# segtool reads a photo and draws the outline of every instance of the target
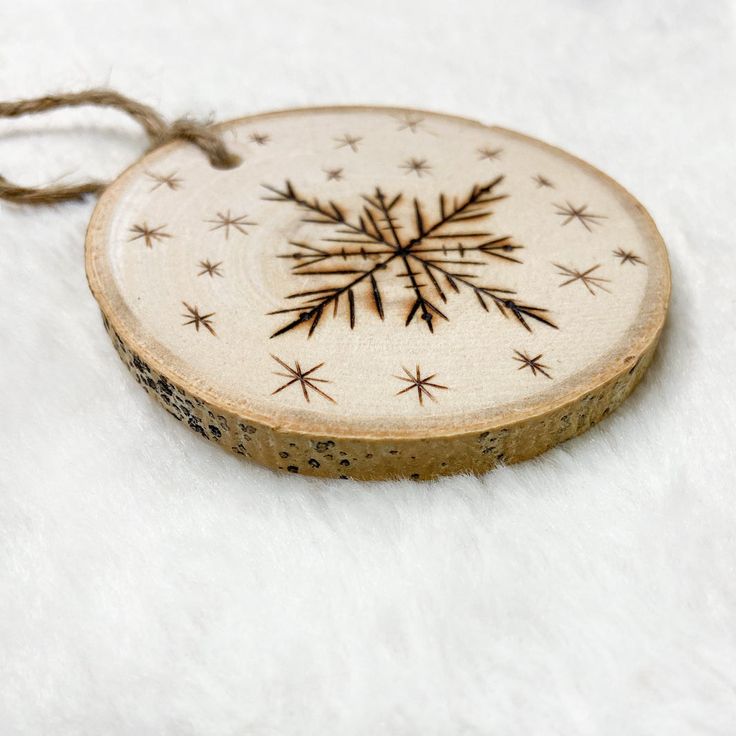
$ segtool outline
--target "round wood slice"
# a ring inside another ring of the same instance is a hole
[[[632,196],[598,170],[560,150],[514,132],[455,117],[404,109],[348,107],[284,111],[245,118],[220,125],[225,141],[243,160],[232,170],[215,170],[197,147],[177,142],[153,151],[126,171],[102,196],[89,227],[86,248],[87,276],[117,351],[142,387],[172,414],[207,439],[274,469],[313,475],[377,479],[399,476],[423,478],[464,471],[478,472],[531,457],[589,428],[623,401],[647,369],[665,320],[671,286],[665,246],[650,216]]]

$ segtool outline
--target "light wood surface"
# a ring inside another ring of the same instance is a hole
[[[450,116],[388,108],[328,108],[277,112],[228,122],[221,126],[227,143],[244,161],[232,170],[213,169],[198,149],[178,142],[154,151],[125,172],[101,197],[87,236],[87,274],[115,347],[140,384],[172,414],[206,438],[255,461],[289,472],[373,479],[400,476],[422,478],[462,471],[481,472],[499,463],[527,459],[583,431],[618,406],[638,382],[652,358],[666,315],[671,282],[665,247],[650,217],[631,195],[596,169],[557,149],[517,133]]]

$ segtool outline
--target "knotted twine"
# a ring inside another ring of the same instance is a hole
[[[186,118],[179,119],[170,124],[152,108],[111,90],[103,89],[91,89],[83,92],[44,96],[39,98],[9,102],[0,102],[0,117],[11,118],[50,111],[60,108],[84,106],[88,105],[115,108],[126,113],[142,126],[150,142],[149,151],[174,140],[184,140],[198,146],[205,154],[215,168],[232,168],[240,163],[240,157],[228,150],[217,131],[207,123],[202,123]],[[44,205],[79,199],[86,195],[99,193],[107,186],[107,182],[91,181],[69,185],[54,185],[34,187],[19,186],[10,182],[0,175],[0,199],[21,204]]]

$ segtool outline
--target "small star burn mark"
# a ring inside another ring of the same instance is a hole
[[[515,350],[515,355],[513,359],[521,363],[519,370],[530,368],[533,375],[537,376],[537,372],[551,379],[551,375],[547,371],[549,367],[539,362],[543,355],[542,353],[532,358],[525,353]]]
[[[590,232],[592,232],[590,225],[600,225],[599,220],[606,219],[606,216],[589,213],[587,204],[577,207],[573,206],[570,202],[566,202],[565,206],[554,204],[557,209],[555,214],[566,218],[560,225],[565,226],[573,220],[577,220],[581,224]]]
[[[419,404],[423,406],[423,400],[425,396],[434,402],[436,400],[430,389],[448,390],[447,386],[432,382],[437,374],[432,374],[422,378],[420,366],[416,365],[416,374],[414,374],[402,366],[405,376],[393,376],[396,378],[411,385],[398,391],[396,395],[401,395],[411,391],[416,390]]]
[[[162,242],[164,238],[169,238],[172,236],[164,231],[166,225],[162,225],[155,227],[149,227],[145,221],[142,225],[135,225],[129,229],[133,236],[129,238],[129,242],[143,239],[146,246],[152,249],[154,242]]]
[[[198,333],[201,325],[210,332],[213,336],[216,335],[215,331],[212,326],[212,322],[211,318],[215,315],[215,312],[201,315],[197,306],[192,307],[184,301],[182,303],[187,311],[187,313],[181,315],[188,320],[182,325],[185,326],[192,324]]]
[[[332,403],[336,403],[334,399],[316,385],[318,383],[330,383],[330,380],[315,377],[315,372],[319,370],[325,363],[320,363],[307,370],[302,370],[299,361],[295,361],[294,369],[272,353],[271,357],[283,368],[288,372],[274,371],[274,375],[290,379],[271,393],[274,395],[293,385],[298,383],[301,387],[304,399],[310,403],[310,390],[315,392]]]

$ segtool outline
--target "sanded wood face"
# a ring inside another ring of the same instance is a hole
[[[652,348],[664,322],[669,292],[669,271],[664,247],[647,213],[619,186],[573,157],[519,134],[448,116],[383,108],[336,108],[282,112],[224,123],[225,142],[244,159],[232,170],[215,170],[196,147],[175,143],[152,153],[128,170],[102,197],[88,236],[88,272],[91,286],[114,333],[126,348],[216,415],[263,427],[263,432],[304,437],[306,442],[342,437],[399,447],[403,439],[459,437],[525,422],[533,432],[533,418],[569,405],[629,369]],[[373,452],[364,460],[366,477],[382,477]]]

